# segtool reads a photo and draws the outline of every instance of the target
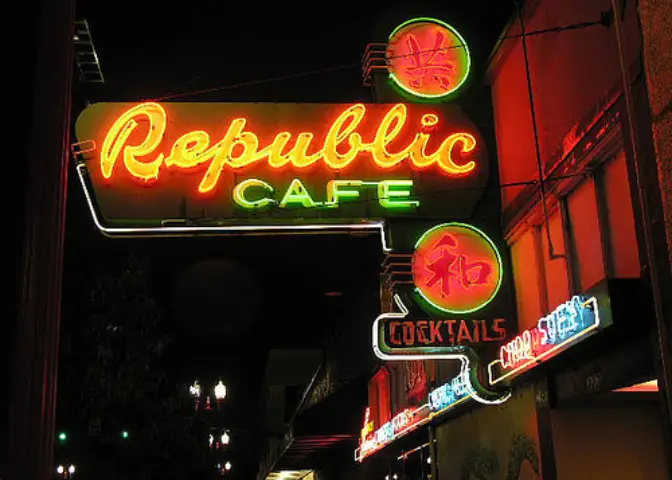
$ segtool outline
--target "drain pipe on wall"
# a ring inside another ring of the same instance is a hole
[[[542,207],[545,223],[545,231],[549,248],[549,260],[562,259],[566,259],[566,254],[556,254],[554,247],[550,230],[549,214],[546,199],[546,190],[541,155],[534,99],[527,47],[526,35],[520,0],[515,0],[520,30],[526,76],[527,87],[534,138],[536,160]]]

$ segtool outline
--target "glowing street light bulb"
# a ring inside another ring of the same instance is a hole
[[[210,434],[209,437],[209,444],[211,447],[214,441],[214,438],[212,434]]]
[[[226,396],[227,392],[225,385],[223,384],[221,380],[220,380],[218,384],[216,385],[214,390],[216,399],[219,401],[223,400]]]
[[[221,437],[221,443],[225,445],[229,444],[230,440],[230,437],[227,432],[224,432]]]
[[[231,462],[227,461],[224,466],[225,470],[227,470],[227,471],[231,470],[232,466]]]
[[[57,469],[56,469],[58,474],[62,475],[63,474],[65,470],[63,465],[58,465]]]
[[[76,470],[74,465],[70,465],[68,469],[68,471],[71,475],[75,473]]]
[[[196,397],[200,397],[201,391],[200,385],[198,381],[199,380],[195,380],[193,384],[189,387],[189,392],[192,396]]]
[[[67,433],[65,432],[60,432],[58,436],[59,440],[61,441],[65,441],[67,438]]]

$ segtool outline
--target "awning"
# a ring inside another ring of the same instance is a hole
[[[361,378],[349,382],[324,400],[312,406],[298,415],[292,427],[292,436],[289,444],[274,467],[274,471],[293,470],[327,469],[331,466],[354,462],[353,453],[357,446],[363,413],[368,401],[366,378]]]

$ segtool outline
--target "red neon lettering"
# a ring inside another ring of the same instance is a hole
[[[416,334],[417,342],[419,343],[426,344],[431,343],[427,337],[428,321],[424,320],[417,321],[416,330],[417,330]]]
[[[161,147],[167,124],[167,115],[162,106],[156,103],[143,103],[128,110],[115,121],[103,141],[100,162],[102,176],[107,180],[113,176],[119,157],[123,158],[124,167],[133,177],[146,181],[156,180],[165,167],[186,170],[208,165],[198,187],[199,193],[207,193],[215,188],[224,169],[239,169],[266,160],[271,168],[282,168],[287,166],[306,167],[321,161],[331,169],[338,170],[345,168],[363,153],[369,153],[373,161],[380,169],[391,169],[407,159],[416,168],[426,168],[436,164],[445,174],[456,176],[468,174],[477,167],[474,159],[462,164],[455,163],[453,153],[456,148],[464,154],[473,151],[477,142],[471,134],[464,132],[454,133],[445,138],[434,152],[425,151],[431,135],[423,127],[405,148],[393,153],[388,151],[388,146],[407,125],[407,107],[403,104],[397,104],[390,109],[380,122],[372,141],[366,142],[357,131],[366,114],[366,106],[362,104],[353,105],[342,112],[332,124],[321,146],[317,145],[314,153],[307,153],[315,137],[310,131],[294,134],[295,140],[291,147],[292,132],[280,132],[265,147],[260,147],[259,137],[253,132],[245,130],[247,118],[233,118],[222,139],[213,143],[208,133],[202,130],[186,132],[174,142],[167,157],[156,151]],[[129,136],[143,124],[144,139],[130,145]],[[434,113],[422,116],[421,127],[434,125],[439,119]]]
[[[397,329],[401,324],[401,322],[395,321],[391,322],[390,323],[390,342],[395,345],[401,345],[401,340],[394,334],[397,333]]]
[[[430,324],[430,343],[434,344],[438,342],[443,344],[443,338],[440,331],[440,327],[443,322],[441,319],[437,321],[430,321],[429,326]]]

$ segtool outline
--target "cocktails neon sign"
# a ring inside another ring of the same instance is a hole
[[[497,294],[502,283],[503,271],[502,260],[493,242],[482,231],[468,224],[454,222],[435,226],[423,233],[417,242],[411,261],[411,268],[415,297],[421,304],[430,306],[430,317],[411,315],[399,296],[392,297],[400,312],[383,313],[375,320],[373,328],[373,352],[383,360],[407,358],[411,359],[425,354],[429,358],[459,358],[468,348],[479,344],[503,341],[506,337],[506,321],[502,318],[473,318],[473,314],[488,305]]]
[[[600,315],[597,297],[574,296],[571,300],[559,306],[552,312],[539,320],[534,328],[525,331],[518,335],[506,344],[500,347],[499,357],[488,365],[489,382],[495,384],[525,371],[537,364],[551,357],[563,349],[600,327]]]

